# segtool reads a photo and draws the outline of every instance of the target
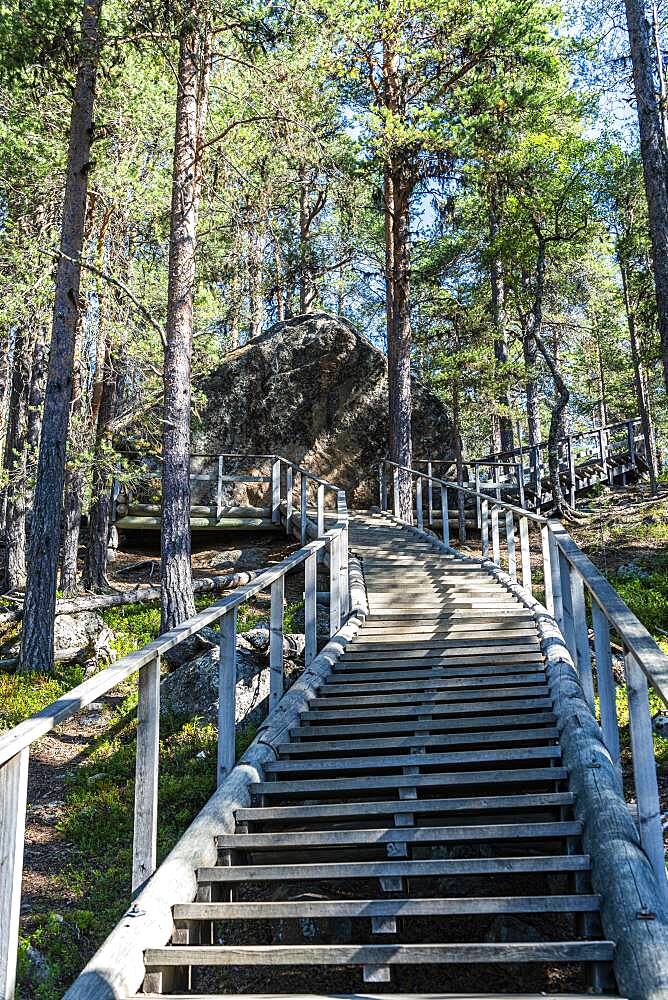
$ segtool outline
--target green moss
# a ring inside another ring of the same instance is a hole
[[[76,665],[58,666],[52,675],[30,674],[19,674],[0,671],[0,730],[10,728],[39,711],[82,681],[84,676],[83,667]]]
[[[661,631],[668,630],[668,570],[663,569],[652,572],[647,578],[627,580],[621,580],[616,577],[611,578],[611,582],[617,591],[628,606],[650,632],[655,633],[655,638],[660,637]]]

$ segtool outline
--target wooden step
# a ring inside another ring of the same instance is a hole
[[[497,666],[527,664],[533,664],[537,669],[543,666],[542,656],[536,651],[525,653],[505,653],[490,654],[483,650],[476,655],[469,650],[464,651],[456,650],[440,650],[428,655],[411,652],[400,655],[382,656],[375,652],[368,652],[359,658],[344,654],[339,661],[340,669],[345,670],[349,665],[357,669],[371,669],[375,668],[390,669],[393,663],[405,670],[411,666],[432,667],[445,666],[452,667],[456,666],[474,668],[487,665]]]
[[[176,905],[173,909],[174,920],[254,920],[308,918],[370,918],[375,916],[398,917],[445,916],[503,914],[596,912],[599,908],[599,896],[582,894],[574,895],[413,899],[353,900],[342,899],[317,901],[301,900],[289,902],[188,903]]]
[[[322,758],[315,760],[279,761],[267,763],[264,768],[267,774],[323,773],[327,771],[356,770],[397,769],[407,767],[455,766],[464,764],[497,763],[515,760],[557,760],[561,758],[561,748],[557,746],[548,746],[496,749],[470,750],[458,753],[420,753],[404,755],[389,755],[381,757],[358,756],[350,758]]]
[[[422,638],[383,637],[370,641],[361,632],[359,637],[346,646],[346,652],[357,652],[380,649],[386,650],[390,652],[403,649],[422,650],[432,648],[451,648],[498,651],[521,651],[540,648],[540,643],[536,635],[526,637],[520,640],[514,637],[499,636],[489,638],[464,636],[458,637],[435,636]]]
[[[459,703],[454,702],[449,704],[426,702],[421,706],[410,708],[399,705],[395,708],[354,709],[342,710],[312,710],[301,713],[301,718],[307,722],[320,721],[342,722],[344,718],[367,720],[372,715],[376,717],[394,717],[408,720],[412,718],[430,715],[474,715],[478,713],[515,712],[519,710],[552,709],[552,699],[547,697],[526,698],[515,700],[511,694],[506,700],[469,700]]]
[[[349,994],[340,993],[332,994],[297,994],[292,991],[289,995],[290,1000],[388,1000],[388,996],[393,1000],[592,1000],[592,993],[564,994],[560,993],[520,994],[504,994],[478,993],[454,994],[449,993],[427,994],[384,993],[376,994],[361,993]],[[287,1000],[286,994],[200,994],[196,993],[180,994],[169,993],[172,1000]],[[598,995],[611,1000],[622,1000],[617,994],[613,995],[607,993]],[[120,1000],[136,1000],[136,998],[121,997]]]
[[[387,749],[398,751],[403,747],[407,751],[415,747],[429,748],[433,747],[504,743],[529,743],[534,740],[557,740],[559,735],[557,727],[502,730],[489,732],[474,731],[470,733],[431,735],[427,736],[416,734],[404,737],[330,740],[286,743],[278,745],[279,755],[302,756],[331,753],[347,753],[357,749],[371,752],[380,752]]]
[[[453,876],[501,875],[516,873],[583,872],[590,870],[590,858],[584,854],[547,856],[388,861],[336,862],[254,865],[222,865],[198,870],[198,880],[201,884],[277,881],[300,881],[381,878]]]
[[[302,739],[323,736],[329,738],[340,735],[354,735],[400,733],[428,731],[433,732],[451,732],[469,730],[480,728],[498,729],[512,727],[522,728],[538,726],[542,723],[550,725],[555,722],[555,715],[549,711],[540,712],[531,710],[522,715],[505,714],[501,716],[452,718],[448,716],[423,719],[417,716],[410,721],[376,722],[359,722],[353,725],[344,724],[340,725],[334,724],[324,726],[312,725],[305,721],[299,726],[289,728],[291,733]]]
[[[436,643],[429,643],[421,647],[409,646],[384,646],[358,649],[352,645],[341,656],[342,663],[359,662],[378,662],[382,660],[427,660],[431,663],[435,660],[468,662],[474,667],[477,663],[542,662],[539,646],[535,644],[499,645],[480,645],[476,647],[463,649],[461,646]]]
[[[422,816],[433,814],[466,813],[478,813],[488,811],[509,811],[515,814],[521,810],[566,808],[574,805],[574,796],[570,791],[532,794],[520,794],[410,800],[400,800],[332,803],[242,807],[234,811],[237,822],[312,821],[322,819],[341,820],[351,818],[378,816],[400,816],[407,813]]]
[[[408,775],[369,775],[362,777],[342,777],[307,780],[288,780],[258,782],[250,788],[251,794],[280,796],[293,795],[340,794],[344,792],[369,792],[373,790],[411,788],[430,788],[477,785],[565,782],[569,774],[565,768],[554,766],[542,768],[522,768],[512,769]]]
[[[347,697],[329,695],[321,697],[314,697],[309,704],[314,710],[379,705],[387,706],[413,705],[418,706],[428,704],[455,703],[465,700],[498,698],[509,699],[549,695],[549,688],[543,675],[535,684],[500,685],[498,681],[491,684],[478,685],[470,684],[463,688],[448,687],[445,691],[425,688],[406,693],[394,693],[391,688],[383,688],[391,693],[359,694],[355,693]]]
[[[293,945],[223,945],[178,946],[150,949],[145,952],[145,964],[148,970],[155,967],[196,966],[273,966],[308,965],[381,966],[401,964],[473,964],[538,962],[561,963],[600,961],[611,962],[614,956],[614,944],[608,941],[564,941],[552,942],[427,944]]]
[[[250,850],[276,850],[282,848],[342,847],[346,846],[456,842],[468,841],[472,843],[486,840],[563,838],[581,836],[583,826],[579,821],[567,822],[550,822],[433,827],[393,828],[325,831],[305,831],[219,835],[216,839],[219,848],[245,851]]]
[[[500,676],[496,674],[479,677],[474,676],[421,678],[415,680],[399,679],[383,676],[383,690],[393,695],[403,692],[426,692],[442,690],[458,690],[493,689],[506,686],[513,687],[533,685],[546,685],[546,675],[544,671],[528,671],[522,674],[510,673]],[[335,683],[336,678],[329,678],[328,683],[321,688],[321,698],[313,699],[313,703],[326,703],[347,693],[353,697],[372,695],[378,690],[378,684],[355,681],[354,676],[345,678],[345,683]]]
[[[545,677],[545,670],[542,666],[538,672],[536,666],[530,663],[515,665],[511,663],[504,663],[499,666],[489,663],[473,667],[425,667],[418,663],[414,666],[402,663],[394,669],[389,669],[384,665],[380,667],[375,666],[358,672],[356,667],[345,667],[334,671],[327,677],[320,691],[326,693],[331,689],[338,688],[355,691],[362,690],[355,685],[373,681],[375,690],[379,681],[391,681],[392,689],[400,690],[399,684],[408,683],[412,689],[416,685],[449,678],[464,680],[471,678],[498,678],[500,683],[509,677],[529,677],[538,676]]]

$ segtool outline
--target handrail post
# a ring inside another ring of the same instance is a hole
[[[284,594],[284,579],[282,575],[271,584],[270,625],[269,674],[269,712],[273,711],[283,695],[283,630]]]
[[[442,531],[443,541],[446,546],[450,545],[449,517],[448,500],[448,490],[446,486],[441,485],[441,501],[442,523]]]
[[[280,523],[281,486],[281,459],[275,459],[272,465],[271,478],[271,487],[272,493],[271,510],[272,508],[271,517],[272,523]]]
[[[513,581],[517,581],[517,570],[514,527],[514,519],[512,511],[508,510],[505,515],[506,539],[507,548],[508,568],[509,576]]]
[[[553,586],[552,565],[552,556],[550,544],[550,533],[549,526],[545,524],[541,526],[541,542],[543,573],[544,595],[544,605],[550,614],[556,618]]]
[[[27,793],[29,751],[27,747],[0,767],[0,813],[2,817],[0,828],[0,868],[3,878],[0,888],[0,997],[4,1000],[13,1000],[16,986],[16,976],[20,913]]]
[[[394,464],[392,469],[393,477],[393,510],[395,518],[399,519],[400,515],[399,477],[399,468]]]
[[[532,449],[534,465],[534,479],[535,501],[535,509],[538,514],[542,501],[542,477],[541,454],[540,445],[534,445]]]
[[[217,781],[218,787],[235,765],[235,710],[237,673],[236,666],[236,634],[237,610],[234,608],[223,615],[220,625],[219,692],[218,727]]]
[[[476,497],[476,522],[479,529],[481,528],[481,511],[480,488],[481,484],[480,479],[480,467],[478,462],[474,462],[475,485]]]
[[[290,533],[291,527],[291,522],[293,511],[293,500],[294,478],[293,466],[291,464],[286,466],[286,522],[288,534]]]
[[[430,529],[433,525],[433,516],[434,512],[433,501],[433,484],[432,480],[433,472],[433,466],[431,461],[427,461],[427,476],[429,477],[427,481],[428,520]]]
[[[481,555],[483,559],[489,559],[489,500],[486,498],[481,501],[481,524],[480,528],[481,534]]]
[[[349,571],[349,526],[347,518],[341,530],[340,537],[340,607],[341,623],[345,623],[350,612]]]
[[[157,826],[159,762],[160,676],[160,658],[159,653],[139,670],[138,685],[135,797],[134,802],[133,859],[131,888],[134,897],[155,871],[157,863]]]
[[[595,711],[595,698],[590,651],[583,578],[574,567],[569,567],[571,602],[573,621],[574,640],[576,653],[576,663],[581,684],[587,701],[592,711]]]
[[[423,505],[423,493],[422,476],[418,474],[416,485],[416,502],[417,524],[419,530],[423,530],[424,526]]]
[[[524,466],[522,461],[519,461],[516,465],[518,486],[519,502],[519,507],[525,508],[524,472]]]
[[[385,461],[381,460],[379,467],[379,499],[381,512],[386,512],[387,508],[387,483]]]
[[[216,519],[219,520],[221,516],[222,512],[223,480],[222,482],[224,467],[224,457],[219,454],[217,461],[217,478],[216,501]]]
[[[575,509],[576,503],[576,482],[575,459],[573,443],[573,436],[569,435],[567,440],[568,442],[568,466],[570,482],[570,506]]]
[[[561,585],[562,615],[562,632],[575,667],[578,669],[577,647],[576,649],[572,601],[572,595],[570,575],[570,564],[560,549],[558,553],[559,569]]]
[[[629,454],[629,462],[631,466],[635,468],[636,464],[635,438],[634,431],[634,423],[632,419],[627,422],[627,435]]]
[[[340,549],[341,537],[340,532],[330,536],[329,545],[330,581],[330,637],[339,631],[341,624],[340,575],[341,571]]]
[[[547,525],[550,562],[550,571],[552,587],[553,615],[562,633],[565,638],[564,611],[563,604],[559,549],[553,532],[549,524]]]
[[[308,481],[304,472],[300,472],[300,536],[301,544],[305,546],[307,539],[307,523],[308,519],[307,506],[307,489]]]
[[[493,505],[491,511],[491,523],[492,545],[492,560],[495,565],[500,566],[500,547],[499,524],[499,508],[495,505]]]
[[[648,686],[646,677],[633,655],[627,651],[625,657],[625,670],[627,682],[630,728],[635,789],[638,812],[638,825],[642,847],[648,857],[653,868],[664,899],[668,904],[668,884],[666,880],[661,813],[655,762],[651,719],[648,696]]]
[[[305,667],[308,667],[317,655],[317,554],[315,552],[308,555],[304,563],[304,609],[305,631],[305,644],[304,657]]]
[[[531,556],[530,552],[528,520],[526,516],[519,517],[519,529],[521,560],[522,582],[523,587],[530,593],[532,592]]]
[[[619,733],[616,704],[616,688],[613,673],[610,640],[610,628],[606,617],[596,601],[592,599],[592,615],[597,683],[600,707],[601,726],[604,742],[613,762],[621,774]]]
[[[324,493],[325,489],[324,484],[319,483],[317,487],[317,532],[318,538],[322,538],[325,533]]]

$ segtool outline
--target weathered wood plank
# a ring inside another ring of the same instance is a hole
[[[589,871],[590,861],[586,855],[557,855],[553,856],[507,857],[424,860],[347,862],[220,866],[200,869],[198,875],[199,883],[225,883],[335,879],[345,879],[393,877],[430,877],[446,875],[470,876],[515,873],[578,872]]]
[[[276,761],[268,764],[265,769],[267,774],[320,773],[343,770],[347,771],[402,768],[407,766],[428,767],[455,765],[471,763],[516,761],[527,760],[558,760],[561,755],[559,746],[548,746],[495,749],[472,749],[462,752],[376,756],[368,757],[334,758],[328,759]]]
[[[558,731],[556,727],[504,730],[488,732],[473,731],[469,733],[430,735],[421,735],[417,733],[407,736],[384,738],[376,737],[365,739],[352,738],[347,739],[284,743],[277,748],[280,755],[299,756],[310,756],[321,753],[350,752],[354,750],[379,751],[386,749],[399,750],[404,747],[408,750],[413,747],[435,747],[455,745],[474,745],[483,743],[530,742],[534,740],[558,739]]]
[[[371,789],[431,788],[476,785],[539,783],[552,783],[566,780],[569,774],[564,767],[553,767],[457,772],[447,772],[439,774],[403,775],[369,775],[357,778],[348,776],[344,777],[289,781],[285,780],[273,782],[267,781],[260,782],[253,787],[253,795],[278,796],[367,791]]]
[[[239,822],[302,821],[325,819],[337,819],[364,816],[392,816],[408,812],[418,814],[474,813],[489,811],[508,811],[514,814],[521,810],[542,809],[558,809],[572,806],[575,798],[571,792],[551,792],[545,793],[442,798],[407,801],[403,800],[354,802],[245,807],[237,809],[236,817]]]
[[[552,823],[544,822],[533,823],[529,822],[509,824],[481,824],[463,826],[396,828],[349,830],[280,832],[222,835],[217,838],[218,848],[247,851],[254,849],[275,850],[279,848],[308,849],[314,847],[370,846],[400,843],[475,842],[489,840],[559,838],[578,836],[582,833],[582,824],[576,821]]]
[[[411,899],[309,901],[285,902],[197,903],[176,905],[174,909],[175,920],[237,920],[345,917],[369,918],[373,916],[412,916],[486,915],[493,914],[596,912],[600,902],[596,895],[580,895]]]
[[[334,945],[309,945],[187,946],[147,950],[146,967],[161,966],[310,965],[357,965],[477,963],[558,962],[611,961],[614,954],[614,944],[603,941],[576,941],[570,942],[450,944]]]

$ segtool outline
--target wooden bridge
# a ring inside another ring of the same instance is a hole
[[[318,480],[316,521],[293,495],[296,469],[280,458],[280,468],[273,497],[284,526],[300,536],[303,546],[285,561],[143,649],[120,661],[0,739],[0,805],[15,822],[4,825],[0,843],[4,894],[0,920],[4,998],[11,998],[20,888],[20,848],[29,744],[130,673],[140,672],[133,884],[135,901],[66,995],[69,1000],[142,995],[349,998],[361,996],[430,997],[583,997],[592,991],[637,1000],[668,998],[668,897],[647,685],[668,699],[668,659],[558,523],[465,488],[481,506],[480,558],[464,557],[449,546],[448,494],[462,486],[391,466],[388,482],[410,477],[420,502],[428,481],[444,512],[442,540],[385,512],[347,514],[343,493]],[[220,620],[219,789],[160,868],[155,871],[159,656],[189,636]],[[267,587],[272,595],[271,696],[268,718],[241,761],[234,761],[235,614],[242,601]],[[283,694],[282,617],[284,578],[304,568],[306,652],[304,674]],[[631,725],[630,759],[622,758],[612,669],[611,630],[624,650]],[[330,635],[319,651],[315,611],[318,569],[330,578]],[[623,798],[621,773],[632,788],[632,811]],[[336,512],[325,512],[326,491],[334,491]],[[594,636],[594,657],[589,644],[589,614]]]

